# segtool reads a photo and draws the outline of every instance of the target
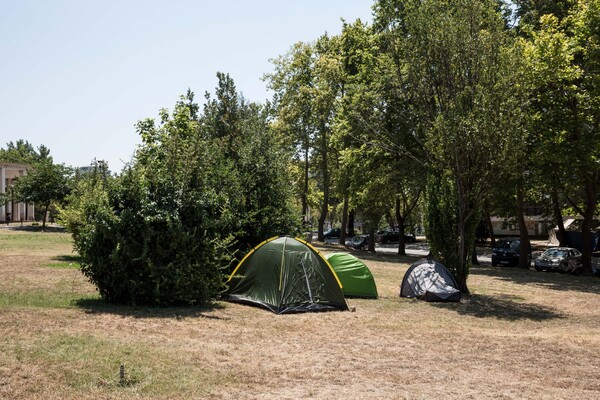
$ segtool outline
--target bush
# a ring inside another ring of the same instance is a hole
[[[197,116],[198,106],[193,103],[193,95],[189,93],[176,106],[173,113],[161,112],[162,123],[157,127],[152,120],[141,121],[137,127],[144,143],[138,150],[132,164],[117,179],[93,173],[79,181],[61,215],[61,222],[72,232],[76,249],[82,258],[81,270],[97,287],[103,299],[115,303],[158,305],[191,304],[204,303],[216,298],[224,288],[225,270],[235,261],[235,255],[271,236],[292,233],[298,228],[298,219],[292,215],[291,194],[286,168],[281,165],[285,160],[268,130],[267,118],[259,108],[238,104],[246,116],[227,125],[237,124],[237,128],[228,133],[216,135],[208,128],[211,116]],[[219,103],[212,103],[218,109]]]

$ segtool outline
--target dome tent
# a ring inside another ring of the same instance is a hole
[[[427,301],[436,302],[459,302],[461,298],[461,294],[454,278],[444,265],[436,261],[429,259],[422,259],[412,264],[405,274],[401,286],[400,297],[417,298]]]
[[[378,298],[377,288],[372,273],[364,263],[354,256],[348,253],[332,253],[325,256],[327,260],[333,268],[342,284],[343,292],[346,297],[374,298]]]
[[[318,251],[302,240],[289,237],[276,237],[264,241],[249,252],[240,262],[229,278],[228,283],[229,287],[224,296],[225,300],[255,305],[264,307],[277,314],[314,311],[341,310],[348,310],[342,290],[342,286],[332,267]]]

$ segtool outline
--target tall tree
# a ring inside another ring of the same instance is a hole
[[[304,174],[302,196],[302,214],[307,215],[310,172],[312,170],[322,197],[319,205],[318,224],[318,240],[324,240],[324,224],[329,212],[332,181],[332,164],[335,158],[332,140],[332,127],[338,104],[338,99],[342,84],[342,73],[338,38],[324,35],[312,44],[296,44],[289,53],[274,61],[276,68],[275,72],[266,76],[270,83],[269,87],[275,91],[274,103],[278,111],[278,127],[285,136],[290,136],[295,139],[288,142],[295,146],[300,145],[303,160]],[[315,168],[310,168],[311,163]]]
[[[396,18],[388,16],[376,17],[377,21],[387,21],[384,28],[397,31],[397,42],[405,49],[403,57],[408,84],[415,94],[413,98],[418,129],[415,133],[420,137],[429,156],[431,175],[438,177],[430,183],[443,183],[449,189],[439,192],[453,197],[443,202],[456,205],[445,210],[456,210],[456,240],[451,248],[447,248],[448,239],[436,234],[436,230],[443,231],[436,221],[453,221],[452,216],[430,219],[427,232],[432,239],[432,250],[438,257],[447,259],[458,280],[461,291],[468,292],[467,279],[474,240],[474,231],[479,221],[481,210],[500,170],[514,168],[522,152],[519,147],[521,140],[519,125],[521,105],[513,72],[517,60],[506,32],[504,21],[495,1],[463,0],[406,0],[392,10],[398,11]],[[430,207],[435,205],[431,194],[428,198]],[[435,241],[436,236],[444,242]]]
[[[412,114],[410,107],[410,96],[406,86],[405,75],[403,71],[401,52],[384,32],[377,32],[358,21],[351,25],[345,24],[342,36],[343,47],[346,58],[347,83],[341,118],[345,120],[346,134],[351,140],[345,140],[349,145],[358,148],[362,146],[377,148],[378,152],[370,151],[383,165],[379,167],[369,164],[374,170],[385,175],[386,185],[381,187],[379,197],[388,201],[388,210],[392,209],[400,232],[398,254],[405,254],[404,234],[405,222],[414,209],[424,186],[424,162],[420,158],[423,153],[420,144],[414,140]],[[359,168],[364,171],[366,164]]]
[[[549,172],[548,181],[556,185],[551,191],[556,202],[558,198],[558,191],[562,192],[573,210],[583,217],[582,232],[582,247],[584,270],[591,273],[591,230],[594,217],[597,211],[600,180],[600,168],[596,165],[600,152],[600,115],[598,111],[600,102],[600,81],[598,77],[600,69],[600,46],[597,39],[600,34],[600,0],[578,0],[573,3],[567,16],[560,19],[552,14],[541,16],[538,29],[532,31],[526,46],[526,58],[529,64],[529,77],[532,84],[532,111],[538,151],[536,156]]]
[[[274,105],[277,111],[277,118],[276,129],[280,134],[283,142],[294,150],[294,158],[301,168],[302,173],[301,183],[298,191],[301,201],[301,214],[305,223],[309,221],[308,209],[309,205],[311,156],[316,128],[313,112],[314,94],[313,90],[314,46],[308,43],[298,42],[285,54],[271,61],[274,65],[275,71],[264,76],[269,88],[274,91]]]

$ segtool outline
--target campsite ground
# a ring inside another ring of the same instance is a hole
[[[381,299],[348,301],[357,311],[277,316],[263,309],[221,302],[210,308],[173,308],[153,309],[108,306],[99,301],[93,287],[81,276],[67,234],[59,232],[30,232],[1,228],[0,235],[0,399],[188,399],[192,398],[279,399],[315,398],[382,399],[600,399],[600,279],[483,266],[474,268],[468,281],[473,295],[458,304],[433,304],[398,298],[399,283],[413,258],[359,253],[375,276]],[[119,365],[125,366],[125,379],[120,384]]]

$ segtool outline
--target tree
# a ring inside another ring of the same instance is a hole
[[[354,132],[353,136],[364,143],[379,148],[386,153],[385,160],[388,183],[384,197],[390,192],[391,204],[399,232],[398,254],[405,255],[404,235],[406,222],[413,212],[424,189],[425,173],[425,158],[422,145],[415,138],[415,125],[414,114],[411,108],[412,101],[404,70],[403,49],[394,42],[393,36],[384,31],[376,32],[357,23],[352,28],[355,37],[354,41],[363,44],[355,49],[354,60],[360,60],[360,65],[353,68],[358,71],[354,79],[349,82],[348,89],[350,104],[346,113]]]
[[[14,163],[23,163],[32,166],[47,159],[51,159],[49,149],[43,145],[40,145],[37,150],[28,141],[20,139],[13,143],[12,141],[7,143],[6,149],[0,149],[0,161]]]
[[[264,78],[267,82],[270,89],[274,91],[274,103],[277,119],[275,126],[277,132],[279,132],[283,143],[293,149],[294,159],[300,164],[302,172],[301,184],[298,191],[301,201],[301,214],[305,225],[309,220],[308,212],[310,191],[310,172],[311,162],[310,157],[313,146],[315,127],[313,112],[313,80],[314,50],[312,44],[297,42],[286,54],[270,61],[274,64],[275,70],[272,74],[266,74]]]
[[[269,104],[264,106],[248,102],[238,94],[234,83],[228,74],[217,73],[218,83],[214,99],[207,93],[206,102],[200,120],[204,136],[225,150],[225,157],[231,164],[233,171],[230,181],[225,187],[230,191],[230,200],[234,214],[232,222],[232,234],[235,239],[237,249],[243,254],[267,238],[284,234],[293,234],[298,231],[299,221],[292,203],[293,194],[289,166],[291,154],[278,140],[271,123],[273,111]]]
[[[535,140],[538,148],[537,159],[551,174],[546,174],[548,182],[552,182],[551,194],[556,204],[559,199],[559,191],[563,194],[571,208],[583,217],[582,234],[582,259],[585,271],[591,274],[591,228],[598,204],[600,173],[597,162],[600,151],[600,116],[598,112],[600,101],[600,82],[597,71],[600,67],[600,46],[597,39],[600,34],[600,2],[596,0],[579,0],[571,4],[568,14],[561,19],[551,14],[543,15],[539,21],[539,29],[531,31],[530,38],[525,44],[531,88],[533,125],[536,133]]]
[[[412,99],[417,126],[414,135],[421,140],[428,155],[430,176],[428,233],[434,255],[445,260],[456,275],[461,291],[468,292],[467,281],[475,231],[483,205],[501,170],[513,170],[522,152],[519,126],[521,102],[513,71],[518,57],[513,51],[505,29],[504,21],[495,1],[456,0],[399,1],[394,7],[383,7],[393,2],[382,2],[380,9],[399,13],[395,17],[390,15],[376,16],[376,20],[385,29],[396,32],[395,39],[403,49],[402,58],[408,87],[415,94]],[[443,235],[446,230],[440,223],[455,223],[455,235]],[[440,184],[440,192],[436,192],[435,184]],[[440,199],[436,205],[433,198]],[[437,207],[444,203],[448,207]]]
[[[27,203],[36,203],[42,205],[44,212],[42,228],[45,228],[46,222],[46,217],[50,206],[53,201],[62,201],[68,194],[70,189],[69,180],[72,174],[72,170],[63,165],[53,164],[51,158],[47,158],[42,161],[37,162],[33,168],[29,170],[27,175],[19,178],[16,183],[14,189],[14,196],[19,201]]]

